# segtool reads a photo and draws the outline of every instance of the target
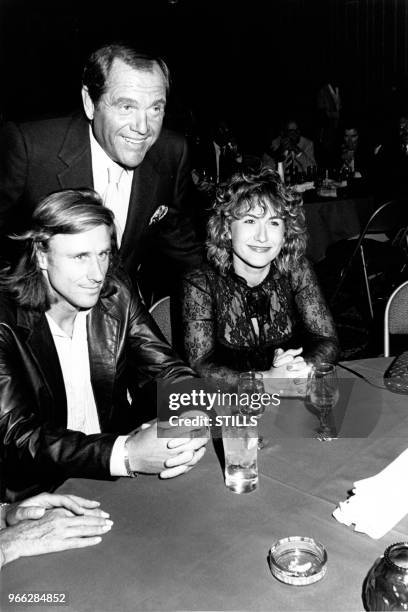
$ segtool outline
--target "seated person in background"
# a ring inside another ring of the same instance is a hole
[[[238,146],[236,137],[225,120],[219,119],[206,129],[197,134],[192,147],[192,178],[197,191],[195,201],[196,211],[196,229],[200,240],[204,243],[206,236],[206,228],[215,195],[216,186],[230,179],[233,174],[242,170],[243,166],[243,156]]]
[[[337,157],[335,165],[340,169],[341,174],[349,178],[366,178],[367,180],[372,161],[368,148],[364,143],[362,139],[360,130],[356,122],[351,119],[343,123],[343,128],[341,132],[341,140],[338,148]]]
[[[101,540],[100,536],[108,532],[112,526],[112,521],[108,519],[109,515],[98,508],[99,502],[86,499],[76,496],[43,493],[19,503],[9,504],[0,504],[0,568],[4,565],[23,556],[30,556],[76,548],[81,548],[98,544]]]
[[[34,212],[29,230],[18,238],[24,245],[23,253],[15,269],[4,274],[0,299],[0,458],[3,464],[3,484],[6,500],[15,501],[35,492],[52,489],[69,477],[108,479],[112,476],[133,476],[135,472],[160,473],[163,478],[179,475],[189,469],[203,456],[205,439],[166,439],[157,437],[157,421],[152,421],[129,435],[139,412],[143,415],[143,406],[130,405],[127,396],[128,389],[134,401],[137,387],[154,396],[155,382],[161,379],[170,382],[194,376],[193,372],[175,354],[163,337],[125,276],[111,258],[117,251],[113,214],[92,189],[59,191],[44,199]]]
[[[183,286],[183,319],[186,355],[189,363],[202,376],[210,376],[231,385],[237,384],[240,372],[250,370],[261,371],[265,376],[278,378],[307,376],[309,365],[321,361],[335,361],[338,351],[337,337],[332,317],[325,302],[312,267],[304,256],[306,244],[306,231],[301,197],[284,187],[276,173],[269,169],[263,169],[259,174],[235,176],[229,184],[219,191],[214,214],[209,222],[208,253],[209,264],[185,276]]]
[[[279,162],[283,162],[283,167],[285,178],[289,183],[289,177],[295,173],[302,173],[306,176],[309,168],[313,168],[316,164],[314,153],[314,146],[312,141],[302,136],[297,121],[293,119],[288,119],[283,124],[280,135],[272,141],[269,151],[264,156],[264,165],[276,169]]]
[[[232,130],[224,119],[218,119],[213,125],[209,127],[207,134],[202,133],[196,140],[192,156],[193,178],[194,183],[200,188],[207,183],[214,185],[229,180],[233,174],[241,170],[243,159],[237,140]]]

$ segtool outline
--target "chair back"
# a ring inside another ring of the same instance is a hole
[[[406,213],[406,205],[398,200],[390,200],[381,205],[373,212],[366,225],[362,233],[365,234],[368,232],[373,233],[387,232],[388,233],[400,228],[401,223],[405,224],[408,220],[408,216]]]
[[[390,244],[405,254],[405,249],[404,245],[407,240],[408,224],[408,207],[405,202],[398,200],[390,200],[378,207],[372,214],[361,232],[353,250],[350,256],[346,261],[341,270],[338,282],[331,297],[331,303],[334,304],[341,288],[345,280],[348,276],[352,268],[355,261],[359,261],[363,275],[364,286],[367,297],[368,306],[371,319],[374,319],[374,313],[369,280],[366,263],[365,244],[365,240],[375,234],[386,234]]]
[[[150,307],[149,311],[151,315],[160,329],[162,333],[170,345],[172,344],[172,331],[170,309],[170,296],[167,296],[160,299],[156,302]]]
[[[385,311],[384,318],[384,354],[387,358],[390,354],[390,334],[408,334],[408,281],[406,281],[394,290],[394,291],[388,300]]]

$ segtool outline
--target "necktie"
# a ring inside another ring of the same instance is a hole
[[[125,200],[126,196],[121,189],[121,178],[125,170],[116,164],[107,168],[108,174],[108,184],[103,199],[104,205],[114,213],[115,217],[115,222],[117,233],[118,247],[120,247],[124,230],[125,229],[127,214],[127,203]]]

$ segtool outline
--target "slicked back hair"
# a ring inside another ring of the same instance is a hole
[[[168,67],[164,60],[160,57],[143,53],[129,45],[118,43],[114,43],[101,47],[92,53],[89,57],[84,68],[82,80],[82,85],[87,88],[90,98],[96,107],[101,97],[106,92],[106,86],[110,71],[114,60],[118,59],[134,69],[146,72],[152,72],[156,66],[162,71],[167,94],[170,86],[170,75]]]

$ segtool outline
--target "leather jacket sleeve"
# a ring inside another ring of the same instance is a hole
[[[117,435],[104,433],[91,435],[86,435],[81,432],[69,430],[62,425],[56,423],[55,415],[50,413],[57,408],[51,405],[47,397],[41,402],[41,390],[38,395],[32,393],[26,367],[20,360],[25,355],[16,348],[16,339],[11,328],[2,324],[0,328],[0,424],[1,454],[3,461],[2,472],[7,488],[24,490],[36,483],[41,489],[50,488],[51,483],[56,484],[70,477],[110,478],[109,466],[111,450]],[[11,488],[9,482],[15,483]]]
[[[117,304],[129,304],[125,311],[120,318],[126,321],[126,326],[121,333],[116,362],[116,371],[126,370],[126,386],[134,401],[135,411],[145,413],[144,421],[156,417],[158,408],[156,395],[158,381],[169,384],[197,376],[195,372],[182,360],[164,338],[159,328],[137,294],[133,291],[130,282],[122,283],[118,293],[114,298]],[[117,385],[117,390],[123,394],[123,385]],[[98,333],[96,324],[92,333]]]

